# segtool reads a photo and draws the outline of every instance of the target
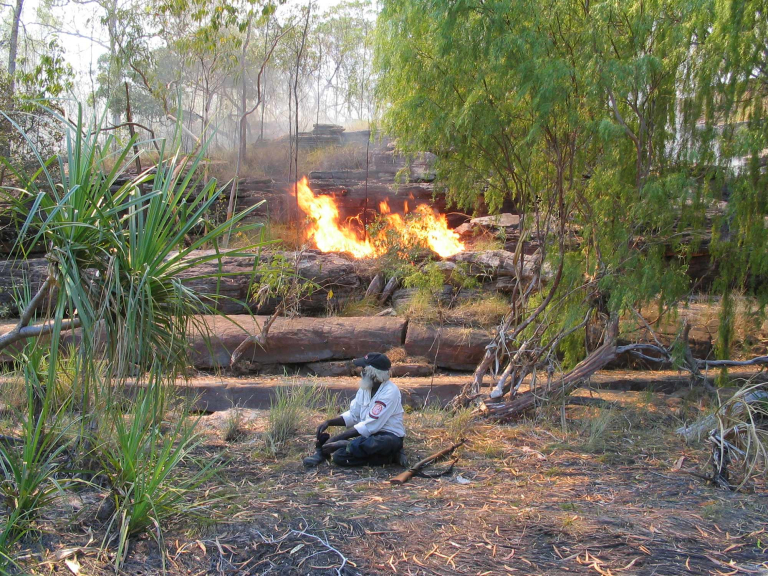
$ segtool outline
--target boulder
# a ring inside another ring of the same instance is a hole
[[[520,223],[520,216],[508,213],[504,213],[500,214],[478,217],[471,219],[470,224],[474,226],[481,226],[487,228],[499,228],[518,227]]]
[[[393,378],[398,377],[424,377],[431,376],[433,372],[433,367],[427,364],[415,363],[402,363],[398,364],[393,364],[390,371],[390,374]]]
[[[415,288],[402,288],[395,291],[392,296],[392,306],[397,309],[406,306],[419,295],[419,289]],[[433,295],[441,304],[448,305],[452,301],[454,290],[452,286],[444,285],[441,290],[441,291]]]
[[[355,367],[350,361],[332,361],[328,362],[312,362],[305,365],[306,371],[310,374],[321,377],[330,377],[353,376]]]
[[[378,299],[384,288],[384,275],[380,272],[375,275],[370,284],[365,294],[365,298],[374,298]]]
[[[399,280],[397,276],[393,276],[389,280],[384,287],[379,299],[379,304],[385,304],[387,300],[391,297],[397,288],[399,284]]]

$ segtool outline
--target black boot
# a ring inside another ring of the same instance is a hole
[[[303,459],[303,465],[309,468],[316,467],[322,463],[327,457],[323,454],[321,447],[317,447],[314,454]]]
[[[405,452],[402,448],[394,455],[393,462],[403,468],[409,468],[409,462]]]

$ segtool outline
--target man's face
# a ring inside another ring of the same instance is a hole
[[[362,372],[361,379],[359,383],[359,388],[362,390],[372,390],[375,383],[373,378],[371,372],[370,366],[364,366]]]

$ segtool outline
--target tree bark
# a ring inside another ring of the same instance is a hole
[[[126,116],[130,135],[132,139],[135,137],[135,131],[131,107],[129,90],[129,86],[127,81],[124,82],[126,97]],[[135,141],[133,147],[136,156],[135,159],[135,166],[138,175],[142,172],[138,146]]]
[[[10,97],[15,96],[15,76],[17,60],[18,44],[18,40],[21,16],[23,8],[24,0],[16,0],[16,5],[14,9],[9,42],[8,75],[9,73],[9,88],[8,92]]]

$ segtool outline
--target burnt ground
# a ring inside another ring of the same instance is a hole
[[[650,393],[602,391],[598,396],[617,405],[613,409],[573,406],[552,409],[535,420],[511,425],[494,425],[431,408],[407,414],[407,450],[412,462],[464,435],[469,443],[457,452],[458,460],[451,474],[438,478],[417,478],[399,487],[387,481],[401,470],[397,466],[346,470],[324,465],[315,470],[304,471],[299,459],[309,452],[314,424],[325,416],[319,413],[306,414],[305,429],[273,453],[266,439],[268,410],[241,411],[240,439],[228,443],[221,438],[234,413],[217,413],[201,418],[205,441],[195,454],[203,460],[222,457],[221,471],[196,497],[207,500],[196,518],[185,517],[165,527],[165,569],[170,575],[245,574],[485,574],[768,574],[768,495],[763,478],[748,484],[743,493],[724,492],[683,471],[706,471],[707,446],[683,444],[671,431],[701,409],[696,400]],[[108,554],[98,554],[102,535],[92,521],[103,494],[90,487],[68,499],[42,521],[40,538],[26,542],[25,569],[35,574],[115,574]],[[162,574],[163,562],[154,539],[134,540],[127,561],[118,574]]]

